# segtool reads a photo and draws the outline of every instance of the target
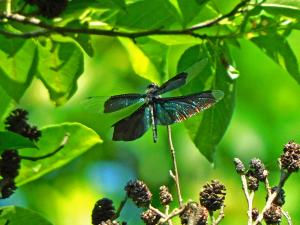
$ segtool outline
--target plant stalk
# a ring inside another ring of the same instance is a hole
[[[183,206],[183,201],[181,193],[179,178],[179,176],[177,166],[175,150],[173,145],[172,138],[171,128],[168,124],[167,128],[168,134],[168,138],[170,150],[171,155],[173,164],[173,170],[174,170],[171,174],[175,182],[177,190],[178,200],[180,208],[184,207]]]

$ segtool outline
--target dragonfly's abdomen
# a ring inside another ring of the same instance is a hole
[[[149,105],[151,117],[151,124],[152,126],[153,140],[155,144],[157,141],[157,122],[155,116],[155,109],[154,105],[150,104]]]

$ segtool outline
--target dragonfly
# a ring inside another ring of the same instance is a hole
[[[188,74],[185,72],[181,72],[164,83],[160,86],[154,83],[148,84],[145,94],[133,93],[123,94],[111,96],[104,103],[104,113],[109,113],[117,111],[138,103],[143,103],[139,108],[130,115],[118,121],[111,126],[114,128],[113,137],[113,141],[132,141],[137,139],[144,135],[149,128],[152,126],[153,140],[156,144],[157,140],[157,125],[169,126],[169,125],[183,121],[204,110],[209,108],[222,99],[224,95],[223,91],[219,90],[209,90],[184,96],[172,97],[167,97],[163,98],[161,95],[176,89],[186,84]]]

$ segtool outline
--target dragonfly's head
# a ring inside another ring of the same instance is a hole
[[[151,94],[157,91],[159,86],[154,83],[152,83],[147,86],[146,94]]]

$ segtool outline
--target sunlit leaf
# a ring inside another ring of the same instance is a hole
[[[6,44],[11,43],[11,44],[1,48],[5,51],[0,50],[0,85],[4,91],[5,90],[7,94],[17,101],[21,98],[23,94],[31,82],[32,78],[35,73],[37,58],[35,42],[28,40],[25,43],[17,42],[16,46],[11,41],[5,40]],[[1,40],[2,36],[0,36],[0,41],[2,45]]]
[[[38,66],[39,76],[42,81],[48,90],[51,98],[57,106],[65,103],[74,94],[77,89],[77,80],[83,72],[83,54],[80,48],[73,42],[67,43],[54,43],[54,45],[50,47],[48,46],[44,47],[39,44],[39,62]]]
[[[18,225],[22,224],[35,225],[52,225],[52,223],[50,222],[45,218],[38,214],[38,213],[31,210],[16,206],[3,206],[5,207],[0,207],[0,223],[4,225]]]
[[[300,83],[300,78],[299,65],[297,59],[288,42],[285,38],[278,35],[267,35],[265,36],[261,36],[253,38],[252,41],[261,49],[272,59],[282,67],[289,72],[290,75],[299,83]]]
[[[120,41],[127,51],[133,68],[136,74],[142,77],[151,81],[151,82],[160,83],[160,76],[158,71],[153,63],[135,43],[131,40],[127,38],[119,38]]]
[[[199,14],[200,14],[202,9],[208,1],[209,0],[188,0],[190,1],[182,0],[177,0],[179,7],[180,8],[183,20],[183,25],[187,25],[188,24]]]
[[[153,1],[146,0],[142,0],[131,4],[127,6],[126,11],[119,11],[117,18],[116,24],[119,26],[133,28],[148,29],[161,28],[165,28],[179,21],[179,16],[176,10],[172,4],[167,0],[162,1],[160,0],[151,0]]]
[[[12,149],[31,148],[35,148],[37,147],[34,142],[30,141],[29,139],[22,136],[13,132],[7,131],[0,131],[0,153],[7,149]]]
[[[190,71],[190,72],[194,78],[187,84],[187,88],[183,89],[183,94],[198,92],[211,89],[222,90],[225,95],[221,101],[211,108],[198,115],[193,117],[185,122],[185,126],[189,132],[189,134],[194,143],[199,150],[209,161],[213,162],[216,149],[228,126],[233,112],[234,104],[234,81],[228,75],[225,67],[218,61],[216,70],[214,66],[214,62],[209,53],[209,46],[203,44],[201,45],[193,46],[184,53],[178,64],[178,71]],[[207,60],[207,64],[203,63]],[[196,72],[198,67],[198,73]]]
[[[102,142],[98,134],[91,129],[81,124],[77,123],[65,123],[58,125],[53,125],[42,129],[42,136],[37,145],[40,151],[34,151],[30,149],[27,149],[23,151],[20,151],[20,154],[28,156],[39,156],[47,154],[52,152],[57,149],[66,135],[70,135],[63,149],[58,152],[54,155],[45,159],[40,160],[35,162],[31,161],[22,160],[22,163],[20,173],[16,181],[17,185],[21,185],[38,178],[64,165],[77,157],[95,145]]]

